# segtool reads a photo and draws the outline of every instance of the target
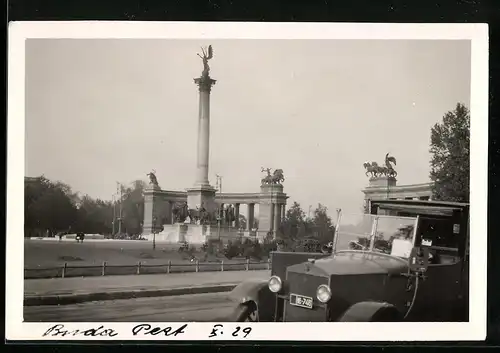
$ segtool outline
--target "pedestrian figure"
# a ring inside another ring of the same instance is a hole
[[[78,232],[76,236],[77,243],[78,242],[84,243],[83,242],[85,235],[83,232]]]

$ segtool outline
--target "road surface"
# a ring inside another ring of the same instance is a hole
[[[24,307],[24,322],[55,322],[59,323],[68,322],[135,322],[139,321],[150,322],[185,322],[196,321],[200,322],[217,321],[223,321],[232,311],[235,305],[227,299],[228,292],[218,293],[186,295],[167,297],[145,298],[123,300],[92,302],[70,305],[52,306],[54,305]]]

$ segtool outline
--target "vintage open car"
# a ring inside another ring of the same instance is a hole
[[[468,265],[469,223],[469,205],[446,202],[407,200],[371,201],[370,214],[350,215],[339,212],[336,227],[336,233],[331,254],[317,253],[273,252],[271,275],[268,280],[245,281],[233,289],[229,296],[235,303],[235,309],[228,321],[310,322],[452,321],[468,321],[469,269]]]

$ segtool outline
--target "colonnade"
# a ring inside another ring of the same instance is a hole
[[[263,231],[276,231],[285,217],[286,208],[286,204],[282,203],[271,203],[267,204],[261,204],[259,211],[260,218],[263,218],[263,224],[259,224],[259,229]],[[237,228],[240,228],[240,213],[241,215],[240,207],[243,203],[218,203],[219,207],[224,210],[228,207],[232,207],[234,211],[234,221],[229,224],[222,219],[221,225],[230,226]],[[252,231],[255,218],[255,208],[256,202],[243,204],[247,205],[246,216],[246,224],[245,231]],[[174,213],[174,207],[177,202],[169,200],[167,208],[167,223],[170,224],[174,224],[175,220]]]
[[[263,185],[259,193],[221,193],[217,194],[213,193],[210,200],[205,194],[205,204],[207,209],[213,211],[224,208],[231,207],[233,211],[234,219],[230,225],[223,217],[221,225],[225,227],[240,229],[240,214],[243,212],[241,206],[247,205],[246,214],[246,226],[244,231],[249,232],[253,232],[254,228],[258,228],[258,232],[260,236],[264,236],[269,232],[276,233],[285,217],[286,208],[286,204],[288,197],[282,190],[282,185]],[[144,192],[144,216],[143,231],[147,234],[153,231],[160,221],[164,225],[171,225],[175,224],[175,219],[174,214],[176,206],[188,202],[188,207],[192,208],[189,203],[189,192],[160,190],[161,189],[146,189]],[[255,223],[256,213],[258,213],[258,227],[254,227]],[[258,211],[254,208],[258,204]]]

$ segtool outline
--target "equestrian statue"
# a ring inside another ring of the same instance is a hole
[[[172,213],[174,217],[174,222],[177,223],[184,223],[187,218],[189,215],[189,211],[187,202],[182,203],[184,204],[175,204],[172,210]]]
[[[282,184],[285,180],[284,176],[283,171],[282,169],[275,169],[273,173],[271,175],[271,168],[261,168],[261,172],[265,172],[268,174],[263,178],[261,180],[261,184],[263,185],[268,184]]]
[[[197,205],[196,209],[189,209],[188,211],[188,215],[192,223],[204,225],[212,224],[216,217],[215,214],[217,212],[212,212],[212,213],[207,210],[206,209],[203,204],[199,208]]]

